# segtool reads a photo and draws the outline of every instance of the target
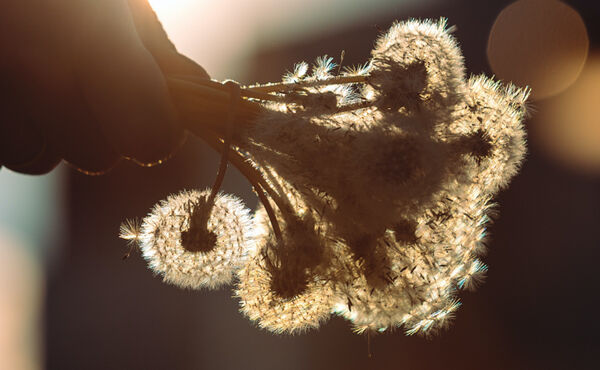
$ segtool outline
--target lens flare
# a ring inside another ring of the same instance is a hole
[[[533,99],[542,99],[555,95],[569,87],[576,80],[582,69],[588,54],[589,41],[585,25],[580,15],[571,7],[557,0],[520,0],[506,7],[498,16],[493,26],[488,40],[487,53],[491,68],[498,77],[506,82],[511,81],[517,85],[531,87]]]
[[[594,55],[589,58],[578,80],[567,90],[563,93],[546,101],[540,102],[539,112],[531,123],[531,131],[532,140],[537,140],[549,156],[577,170],[600,174],[600,106],[597,101],[600,94],[600,55]]]

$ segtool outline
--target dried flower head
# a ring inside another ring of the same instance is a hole
[[[125,232],[121,236],[127,239],[133,239],[139,243],[142,253],[152,270],[163,277],[164,281],[184,288],[214,288],[231,283],[235,272],[240,266],[252,245],[251,218],[248,211],[237,198],[229,195],[217,194],[213,205],[208,204],[209,190],[201,191],[192,190],[173,195],[155,205],[149,215],[144,218],[141,228]],[[131,230],[130,226],[123,226],[121,230]]]

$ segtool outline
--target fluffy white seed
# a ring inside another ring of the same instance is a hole
[[[266,257],[268,252],[266,248],[273,239],[272,230],[266,219],[265,212],[259,211],[256,216],[257,232],[257,247],[250,255],[248,261],[238,272],[239,282],[235,293],[240,299],[240,310],[249,318],[257,323],[260,327],[276,333],[295,333],[318,328],[330,315],[330,310],[333,299],[333,292],[327,282],[317,276],[311,277],[302,293],[292,297],[281,297],[272,290],[272,276],[267,267]]]
[[[217,194],[212,209],[207,203],[210,190],[200,191],[192,190],[173,195],[157,204],[143,221],[137,240],[150,269],[162,276],[164,281],[183,288],[216,288],[222,285],[231,283],[236,270],[240,267],[253,243],[250,213],[237,198],[229,195]]]

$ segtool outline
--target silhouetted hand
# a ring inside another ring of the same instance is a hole
[[[184,141],[184,132],[177,119],[164,78],[165,74],[190,74],[208,78],[204,69],[180,54],[170,42],[146,0],[4,0],[0,6],[0,164],[21,173],[40,174],[48,172],[64,159],[85,173],[101,173],[113,167],[121,157],[130,158],[141,164],[150,165],[168,157]]]

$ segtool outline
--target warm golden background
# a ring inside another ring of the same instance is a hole
[[[260,330],[239,313],[229,290],[190,293],[164,284],[148,270],[138,253],[121,262],[126,247],[116,234],[123,218],[144,215],[156,201],[184,188],[203,188],[211,185],[219,157],[193,138],[165,165],[147,169],[125,162],[104,177],[88,177],[63,166],[42,177],[23,176],[4,169],[0,170],[0,369],[94,370],[101,369],[467,369],[596,369],[600,322],[597,318],[600,244],[600,1],[519,0],[515,2],[496,0],[251,0],[150,0],[173,42],[217,79],[233,78],[243,83],[275,81],[296,62],[327,54],[337,58],[344,51],[344,65],[366,62],[374,39],[396,19],[447,17],[463,49],[469,73],[484,73],[532,87],[531,117],[526,123],[529,135],[529,154],[521,173],[498,198],[500,217],[490,227],[487,282],[474,293],[461,293],[463,304],[451,329],[430,340],[405,336],[400,332],[376,336],[372,342],[373,358],[368,359],[366,338],[352,334],[349,325],[336,317],[317,331],[295,336],[276,336]],[[257,203],[247,183],[231,170],[223,190],[243,196],[252,208]]]

